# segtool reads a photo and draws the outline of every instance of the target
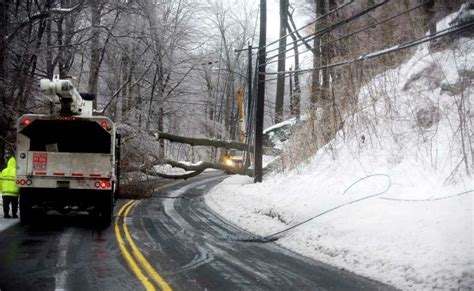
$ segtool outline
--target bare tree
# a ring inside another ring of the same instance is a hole
[[[287,41],[286,34],[287,30],[288,12],[289,7],[288,0],[280,0],[280,27],[279,38],[278,61],[278,71],[280,72],[285,71],[286,51],[286,45]],[[283,122],[283,113],[285,86],[285,79],[286,77],[284,73],[279,73],[277,79],[277,84],[275,104],[275,123]]]
[[[321,40],[320,36],[314,37],[313,46],[313,66],[315,69],[312,75],[312,81],[311,96],[310,101],[313,108],[317,108],[318,99],[321,94],[322,88],[322,77],[321,70],[315,68],[319,68],[323,65],[320,48],[321,44]],[[325,0],[315,0],[316,10],[316,18],[324,14],[325,8]],[[322,25],[320,21],[316,21],[314,29],[315,32],[319,30]]]
[[[100,66],[100,34],[101,14],[102,6],[100,2],[95,0],[90,0],[89,3],[90,7],[91,25],[90,57],[89,76],[88,89],[89,93],[97,95],[98,91],[99,74]],[[97,108],[97,97],[94,101],[94,108]]]
[[[299,47],[298,39],[296,33],[296,26],[293,19],[292,13],[288,13],[288,18],[286,22],[286,26],[289,33],[293,41],[294,56],[295,68],[295,72],[290,75],[290,81],[291,83],[294,77],[294,88],[291,93],[290,98],[290,111],[292,116],[300,117],[301,105],[301,90],[298,70],[300,69],[299,52],[298,45]]]

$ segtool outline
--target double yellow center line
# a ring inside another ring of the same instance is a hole
[[[126,223],[126,219],[131,209],[138,204],[138,201],[131,200],[120,208],[115,221],[115,233],[120,249],[127,263],[135,275],[141,282],[147,291],[156,290],[155,286],[162,290],[170,291],[172,290],[166,282],[155,270],[145,258],[134,242],[130,234]],[[122,218],[122,229],[121,231],[119,222]],[[122,236],[122,231],[125,236],[125,242]]]

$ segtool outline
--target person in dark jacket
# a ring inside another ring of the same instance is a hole
[[[4,218],[18,218],[17,214],[18,208],[18,197],[19,189],[15,183],[16,175],[16,161],[14,157],[11,157],[8,161],[7,167],[0,173],[0,190],[2,194],[3,204]],[[9,215],[10,204],[12,209],[12,216]]]

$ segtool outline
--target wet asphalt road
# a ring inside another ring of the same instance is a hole
[[[217,173],[203,175],[161,190],[150,199],[141,201],[129,212],[126,222],[135,243],[159,275],[175,290],[390,290],[390,287],[302,257],[270,243],[242,242],[253,235],[227,223],[205,206],[202,195],[225,177]],[[124,259],[114,234],[113,226],[104,230],[96,229],[92,220],[86,215],[51,215],[35,225],[26,226],[16,225],[0,233],[0,290],[144,290],[143,286]]]
[[[86,215],[71,215],[65,216],[51,215],[31,225],[25,226],[18,224],[0,233],[0,290],[123,290],[139,290],[143,287],[137,280],[124,262],[114,234],[111,227],[101,230],[94,227],[94,222]]]

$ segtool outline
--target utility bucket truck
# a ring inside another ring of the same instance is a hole
[[[69,80],[55,76],[52,81],[47,79],[42,79],[40,85],[42,93],[58,100],[62,107],[59,113],[50,115],[30,114],[23,115],[17,122],[17,183],[20,189],[20,218],[23,223],[29,223],[36,213],[54,209],[64,214],[70,211],[86,211],[95,216],[102,227],[110,225],[113,213],[114,195],[118,185],[118,164],[120,149],[120,140],[113,123],[109,118],[102,116],[92,116],[92,103],[93,96],[89,94],[79,94]]]

